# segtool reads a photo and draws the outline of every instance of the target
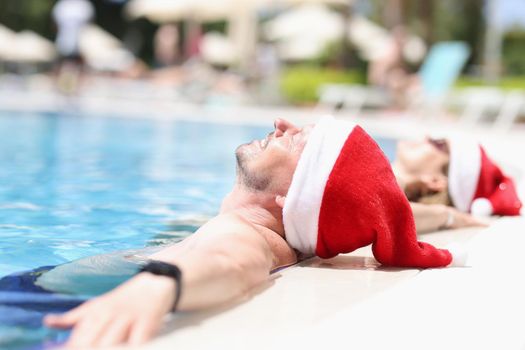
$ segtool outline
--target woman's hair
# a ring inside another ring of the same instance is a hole
[[[410,183],[407,183],[404,188],[404,192],[407,198],[411,202],[415,202],[425,204],[441,204],[451,206],[452,204],[447,188],[441,191],[431,190],[422,180],[417,180]]]

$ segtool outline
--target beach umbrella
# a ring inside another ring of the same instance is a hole
[[[393,38],[389,31],[363,16],[355,15],[350,20],[347,32],[348,38],[358,50],[361,58],[368,61],[377,59],[381,57],[390,45]],[[416,35],[408,35],[403,47],[403,56],[408,62],[415,63],[420,62],[424,57],[426,53],[426,46],[422,38]]]
[[[125,7],[125,12],[129,19],[134,19],[144,17],[155,23],[164,23],[177,21],[188,17],[191,13],[191,1],[187,0],[130,0]]]
[[[237,62],[242,66],[247,66],[254,53],[257,35],[257,23],[256,12],[258,8],[277,0],[152,0],[130,0],[126,6],[126,13],[129,19],[144,17],[159,24],[186,20],[194,23],[218,20],[229,20],[228,31],[228,39],[211,36],[209,41],[204,44],[213,47],[212,51],[222,51],[224,47],[228,46],[227,41],[231,42],[231,49],[235,51],[231,57],[237,57]]]
[[[329,43],[342,39],[344,34],[358,51],[360,57],[366,60],[373,60],[379,58],[385,51],[393,38],[389,31],[372,21],[361,15],[354,15],[349,19],[346,29],[342,15],[319,3],[309,3],[290,8],[265,24],[263,31],[266,38],[277,42],[279,56],[286,60],[300,60],[311,59],[319,56]],[[412,62],[417,62],[422,59],[425,53],[424,43],[418,36],[410,35],[404,49],[406,58]]]
[[[129,19],[134,19],[144,17],[155,23],[166,23],[189,19],[201,22],[229,19],[234,11],[240,7],[243,7],[262,4],[267,1],[261,0],[166,0],[130,0],[126,6],[126,13]]]
[[[336,5],[347,5],[349,6],[355,1],[351,0],[278,0],[279,2],[289,4],[295,5],[298,4],[298,5],[305,4],[315,4]]]
[[[11,61],[37,63],[48,62],[53,61],[57,55],[54,43],[34,32],[26,30],[16,34],[13,43],[11,50],[6,57]]]
[[[325,6],[320,4],[305,4],[293,8],[280,14],[272,20],[266,23],[263,29],[265,37],[271,40],[285,40],[305,36],[315,39],[333,40],[343,36],[343,19],[341,15],[336,12],[329,9]]]
[[[5,27],[1,25],[0,26],[0,60],[4,60],[7,59],[12,52],[16,35],[16,33]]]
[[[156,23],[164,23],[177,21],[187,19],[191,19],[199,21],[210,21],[230,18],[233,12],[240,7],[247,6],[254,8],[265,8],[276,7],[285,5],[316,4],[350,5],[354,0],[131,0],[127,3],[125,12],[130,19],[145,17]]]
[[[125,48],[122,42],[112,35],[96,25],[88,25],[81,32],[79,44],[79,49],[87,64],[93,69],[101,71],[122,71],[128,68],[134,63],[136,59],[132,53]]]
[[[351,19],[347,31],[347,36],[351,43],[355,45],[359,52],[361,57],[366,60],[373,60],[382,55],[390,43],[391,37],[390,33],[384,28],[363,16],[355,15]]]
[[[267,39],[277,42],[277,51],[280,58],[286,60],[304,60],[314,58],[320,55],[328,43],[341,39],[343,35],[344,29],[343,17],[338,13],[329,9],[325,5],[317,4],[304,4],[290,9],[282,13],[272,20],[266,23],[262,30]]]
[[[227,66],[234,64],[239,58],[237,54],[233,43],[230,38],[220,33],[214,32],[206,33],[203,37],[201,47],[201,53],[204,60],[212,64]]]

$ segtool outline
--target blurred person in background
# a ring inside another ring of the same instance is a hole
[[[179,31],[176,25],[172,24],[164,24],[156,32],[154,38],[154,46],[155,62],[157,67],[167,67],[172,66],[180,62],[179,41]]]
[[[179,46],[180,40],[180,34],[176,24],[164,24],[159,27],[155,33],[153,39],[154,61],[154,69],[149,72],[148,76],[154,83],[167,84],[182,87],[188,80],[193,78],[188,68],[183,65],[182,53]]]
[[[368,71],[368,81],[369,85],[378,87],[387,91],[391,97],[395,108],[403,108],[407,106],[407,94],[419,84],[419,80],[417,75],[410,72],[404,58],[403,50],[408,38],[407,29],[403,26],[397,26],[392,30],[392,34],[384,53],[377,58],[370,61]]]
[[[94,8],[90,1],[86,0],[58,0],[54,7],[52,14],[57,27],[56,46],[60,56],[59,60],[58,75],[57,81],[59,90],[68,94],[74,93],[77,89],[83,66],[83,59],[80,50],[80,38],[82,31],[94,17]]]
[[[257,83],[255,84],[258,90],[259,102],[274,104],[281,102],[281,98],[279,85],[280,81],[281,65],[275,44],[264,39],[260,39],[256,47],[256,53],[253,68],[251,71],[252,77]]]
[[[522,204],[513,178],[505,174],[495,162],[489,158],[484,148],[476,142],[466,139],[440,139],[427,137],[423,140],[413,141],[400,141],[397,147],[396,158],[392,165],[397,180],[412,205],[419,232],[441,229],[474,226],[485,226],[487,217],[492,215],[513,216],[523,214]]]

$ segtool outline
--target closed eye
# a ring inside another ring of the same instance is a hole
[[[449,149],[447,140],[445,139],[438,139],[428,138],[428,142],[432,145],[438,150],[442,152],[447,154],[449,153]]]

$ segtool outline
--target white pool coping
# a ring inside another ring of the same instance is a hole
[[[300,349],[317,349],[343,346],[358,349],[523,349],[525,342],[522,319],[525,312],[525,286],[521,281],[525,264],[522,249],[525,245],[525,219],[508,218],[499,220],[486,230],[468,229],[422,235],[423,240],[443,246],[450,242],[458,242],[469,251],[468,267],[422,270],[381,268],[375,262],[369,249],[362,249],[351,254],[324,261],[315,258],[280,272],[269,285],[256,292],[241,304],[201,313],[179,315],[168,325],[165,333],[146,345],[132,349]]]

